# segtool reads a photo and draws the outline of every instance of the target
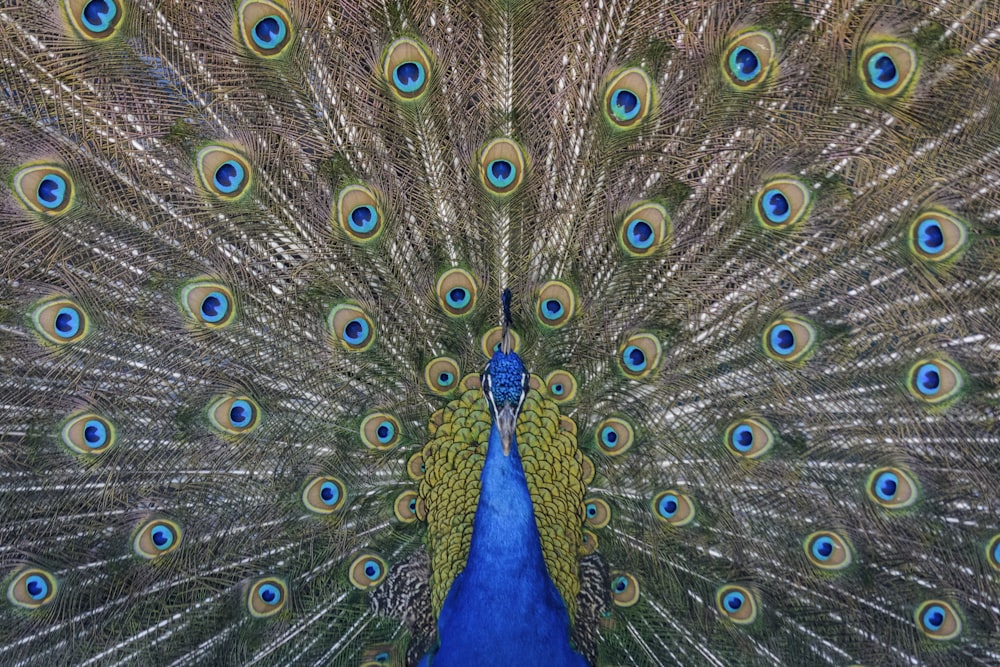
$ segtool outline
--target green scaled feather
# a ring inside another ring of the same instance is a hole
[[[0,664],[193,664],[414,665],[436,644],[436,613],[467,555],[488,417],[476,378],[499,340],[500,292],[513,290],[514,345],[532,376],[519,431],[549,570],[570,613],[572,643],[592,665],[1000,665],[1000,103],[1000,6],[995,1],[755,2],[399,2],[27,0],[0,9],[0,522]]]

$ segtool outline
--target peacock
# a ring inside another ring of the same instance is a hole
[[[1000,665],[1000,4],[997,0],[583,0],[330,0],[6,0],[0,8],[0,574],[0,665],[709,666]]]

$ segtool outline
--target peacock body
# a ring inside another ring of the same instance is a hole
[[[993,0],[862,2],[364,2],[96,0],[15,0],[0,7],[0,166],[8,186],[0,198],[0,574],[0,665],[236,664],[297,665],[1000,665],[1000,4]]]

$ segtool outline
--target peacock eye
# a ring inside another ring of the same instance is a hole
[[[751,459],[760,457],[770,449],[774,440],[773,431],[767,423],[760,419],[746,418],[737,421],[730,425],[725,432],[724,441],[726,446],[732,454]]]
[[[626,376],[632,379],[640,379],[648,376],[657,368],[661,354],[661,347],[658,339],[652,333],[641,333],[630,336],[619,349],[619,366]]]
[[[689,497],[675,490],[667,490],[656,495],[652,501],[652,508],[656,517],[667,524],[675,526],[682,526],[691,522],[695,518],[694,506]]]
[[[480,178],[487,191],[497,195],[504,196],[512,193],[517,189],[523,180],[525,159],[524,154],[520,146],[510,139],[500,138],[489,142],[480,152]]]
[[[394,501],[394,513],[397,519],[404,523],[412,523],[422,516],[423,510],[418,494],[412,490],[408,490],[399,494]]]
[[[916,501],[918,496],[916,482],[902,469],[891,467],[876,469],[869,477],[867,488],[867,493],[870,499],[882,506],[889,509],[900,509],[913,505]]]
[[[65,0],[66,13],[72,28],[77,35],[85,40],[96,41],[105,40],[114,35],[123,18],[126,6],[115,0]]]
[[[389,45],[383,59],[383,75],[388,83],[390,91],[400,100],[410,102],[420,99],[428,89],[431,67],[425,48],[414,40],[407,38],[400,38]]]
[[[557,281],[550,281],[542,286],[536,302],[536,316],[540,324],[551,329],[558,328],[566,324],[573,315],[575,307],[575,298],[573,292],[567,284]]]
[[[941,641],[953,639],[962,633],[962,620],[952,605],[942,600],[927,600],[918,606],[915,612],[915,617],[918,627],[928,638]]]
[[[364,553],[357,557],[351,564],[349,568],[349,579],[354,586],[361,589],[365,589],[375,587],[383,581],[387,573],[387,565],[381,557],[370,553]]]
[[[852,560],[852,553],[850,547],[844,538],[837,534],[829,531],[818,531],[809,535],[804,542],[805,553],[810,562],[816,567],[827,570],[840,570],[849,566]]]
[[[84,310],[75,302],[62,298],[55,298],[43,301],[36,305],[32,312],[32,322],[36,331],[45,341],[58,345],[64,345],[78,342],[87,336],[90,330],[89,325],[89,320]]]
[[[441,394],[447,394],[454,390],[461,373],[457,362],[451,358],[445,357],[439,357],[430,361],[425,368],[425,380],[428,386],[434,393]]]
[[[268,0],[244,0],[240,5],[237,13],[239,29],[243,43],[255,55],[265,58],[273,58],[284,54],[293,37],[290,18],[285,9],[277,4]]]
[[[360,430],[362,441],[368,448],[379,450],[387,450],[398,444],[400,436],[400,427],[398,419],[393,415],[378,411],[367,416],[361,422]]]
[[[260,409],[256,402],[247,397],[224,397],[214,402],[209,409],[210,422],[220,431],[233,435],[248,433],[258,427],[260,420]]]
[[[208,193],[223,201],[236,201],[249,191],[249,186],[251,181],[249,164],[244,156],[232,149],[222,145],[211,145],[200,149],[196,159],[197,172],[203,186]]]
[[[729,619],[735,623],[742,624],[752,623],[757,617],[757,603],[755,597],[750,590],[742,586],[730,584],[719,588],[716,594],[716,604],[718,609]]]
[[[742,90],[750,90],[758,86],[767,79],[771,71],[775,52],[775,46],[772,36],[766,31],[751,31],[739,35],[731,41],[726,51],[723,68],[727,79],[733,87]]]
[[[631,256],[645,256],[653,253],[664,244],[671,232],[670,227],[670,219],[664,208],[658,204],[652,203],[640,203],[633,208],[624,219],[620,228],[619,241],[622,246]]]
[[[135,554],[145,559],[154,559],[171,552],[181,546],[182,532],[178,524],[164,519],[149,521],[138,529],[133,540],[133,550]]]
[[[915,363],[910,369],[907,385],[912,396],[921,401],[933,405],[938,405],[947,403],[958,396],[963,388],[963,376],[958,367],[944,359],[930,358]]]
[[[782,177],[773,179],[765,183],[754,198],[754,211],[757,221],[763,228],[773,230],[783,230],[793,228],[803,220],[808,212],[812,200],[809,191],[803,183],[795,179]]]
[[[611,510],[608,504],[604,500],[597,498],[589,498],[584,501],[584,519],[588,526],[595,529],[603,528],[609,523],[611,516]]]
[[[48,164],[36,164],[23,167],[13,177],[14,191],[19,201],[31,211],[49,216],[55,216],[69,210],[74,200],[73,182],[67,171],[59,166]]]
[[[598,424],[596,432],[598,449],[609,456],[617,456],[625,452],[631,445],[634,438],[634,432],[630,424],[621,419],[611,417],[604,420]]]
[[[346,499],[345,487],[342,481],[334,477],[328,476],[321,476],[312,479],[306,483],[301,496],[303,504],[307,510],[319,514],[329,514],[343,507]]]
[[[551,372],[547,375],[544,381],[552,400],[561,405],[572,401],[576,396],[578,388],[577,382],[574,376],[567,371],[561,370]]]
[[[102,454],[111,448],[115,442],[115,430],[112,424],[102,417],[92,413],[82,413],[66,421],[61,430],[61,438],[64,444],[75,453],[92,456]]]
[[[249,613],[256,618],[266,618],[280,612],[287,602],[287,587],[284,581],[276,577],[266,577],[251,583],[247,597],[247,605]]]
[[[327,319],[328,328],[332,335],[341,342],[342,346],[350,352],[357,352],[367,350],[372,344],[375,338],[374,323],[360,307],[350,304],[339,304],[332,309]]]
[[[641,123],[649,114],[653,101],[653,86],[649,76],[641,69],[636,67],[623,70],[612,76],[607,85],[604,95],[604,115],[615,129],[628,129]]]
[[[476,305],[477,286],[472,274],[462,268],[454,268],[443,273],[437,282],[436,291],[439,305],[446,314],[451,317],[461,317],[470,313]]]
[[[7,590],[7,598],[13,604],[24,609],[37,609],[50,603],[54,600],[59,590],[55,577],[47,571],[39,568],[29,567],[16,572],[11,578]]]
[[[218,282],[203,280],[199,280],[187,284],[181,291],[181,308],[195,325],[210,329],[222,329],[233,322],[235,312],[233,295],[229,289]]]
[[[929,263],[940,263],[956,259],[964,248],[968,236],[966,224],[949,211],[939,208],[919,214],[910,225],[908,237],[909,249],[916,257]]]
[[[767,327],[764,333],[764,349],[770,358],[783,362],[792,363],[805,360],[813,350],[815,339],[815,330],[810,322],[802,318],[791,316],[787,316],[776,321]]]
[[[611,591],[612,599],[615,605],[621,607],[629,607],[635,605],[638,601],[640,594],[640,588],[638,582],[632,574],[620,571],[613,571],[611,574]]]
[[[863,50],[860,61],[860,75],[867,92],[875,97],[888,98],[899,96],[907,90],[916,73],[917,67],[916,53],[912,47],[902,42],[887,42],[871,45]]]

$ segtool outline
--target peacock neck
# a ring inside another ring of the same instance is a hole
[[[571,649],[569,642],[570,623],[565,604],[550,577],[544,560],[533,507],[516,441],[512,442],[509,455],[504,454],[498,429],[495,423],[491,428],[486,459],[482,472],[480,496],[474,520],[470,551],[465,569],[456,579],[446,598],[438,621],[440,646],[431,661],[423,663],[439,667],[462,665],[587,666],[582,657]]]

